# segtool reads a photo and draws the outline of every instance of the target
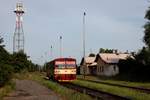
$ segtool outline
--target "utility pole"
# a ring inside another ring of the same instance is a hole
[[[83,18],[83,57],[85,63],[85,19],[86,13],[84,11]],[[85,75],[86,65],[87,64],[83,63],[83,68],[84,76],[83,74],[84,78],[85,80]]]
[[[46,69],[47,59],[46,61],[48,52],[45,52],[45,57],[44,68],[43,66],[42,71],[45,71]]]
[[[60,36],[60,59],[62,56],[62,36]]]
[[[51,44],[50,55],[51,53],[51,61],[53,58],[53,48]]]
[[[44,59],[43,61],[44,58],[41,54],[41,58],[40,58],[43,64]],[[40,68],[40,73],[41,71],[44,66],[45,65],[41,65]]]

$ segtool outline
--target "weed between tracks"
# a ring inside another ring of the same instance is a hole
[[[71,83],[75,84],[87,87],[94,89],[96,89],[102,91],[107,92],[121,96],[127,97],[132,99],[133,100],[150,100],[150,94],[144,93],[139,92],[139,91],[128,89],[123,87],[111,86],[98,83],[89,82],[81,80],[77,80]]]
[[[66,100],[91,100],[93,99],[89,96],[75,91],[62,86],[55,82],[49,80],[45,80],[44,77],[45,76],[37,72],[35,73],[25,73],[21,75],[19,74],[15,76],[17,79],[28,79],[36,81],[41,84],[49,88],[56,93],[60,95],[59,96]],[[24,78],[21,78],[22,77]]]

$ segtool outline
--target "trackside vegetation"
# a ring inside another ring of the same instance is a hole
[[[17,53],[10,54],[4,47],[6,46],[2,44],[4,43],[2,42],[4,42],[2,37],[0,35],[0,100],[10,92],[14,89],[15,85],[15,82],[14,84],[12,80],[13,78],[13,74],[16,73],[21,73],[23,71],[36,71],[38,69],[38,65],[33,64],[29,59],[28,61],[28,58],[26,54],[21,51]]]
[[[113,86],[97,83],[89,82],[81,80],[77,80],[71,83],[76,84],[78,85],[87,87],[98,90],[110,93],[117,95],[126,97],[132,100],[150,100],[150,95],[146,93],[140,92],[135,90],[129,89],[122,87]]]
[[[2,100],[4,96],[5,96],[13,90],[14,90],[15,86],[15,83],[11,81],[12,82],[6,82],[8,83],[4,85],[6,86],[1,87],[0,90],[0,100]]]
[[[81,80],[80,79],[84,80],[83,79],[88,81],[89,80],[95,81],[99,82],[97,81],[108,83],[122,85],[136,87],[146,88],[150,89],[150,82],[136,82],[124,81],[116,80],[108,78],[106,79],[101,78],[103,77],[93,76],[86,76],[86,79],[84,79],[82,75],[78,75],[77,78],[77,79]]]
[[[28,56],[24,53],[21,51],[16,53],[10,54],[6,49],[5,51],[5,47],[4,49],[5,45],[3,45],[3,39],[4,38],[0,37],[0,87],[5,86],[3,85],[8,84],[6,83],[10,81],[8,80],[11,80],[13,72],[14,73],[18,73],[24,70],[30,71],[34,71],[38,69],[38,65],[33,64],[29,59],[28,61]]]

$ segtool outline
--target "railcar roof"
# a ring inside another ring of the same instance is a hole
[[[53,59],[56,60],[77,60],[74,58],[55,58],[57,59]]]
[[[50,62],[55,61],[62,61],[67,60],[72,61],[76,61],[76,59],[74,58],[57,58],[55,59],[50,61]]]

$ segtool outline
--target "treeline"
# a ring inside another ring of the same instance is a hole
[[[28,61],[28,56],[21,51],[17,53],[11,54],[6,50],[5,49],[3,43],[3,39],[4,38],[0,37],[0,87],[6,84],[12,77],[13,73],[19,73],[24,70],[30,71],[34,71],[38,70],[38,65],[33,64],[29,59]]]
[[[99,51],[99,53],[113,53],[114,51],[117,52],[117,50],[112,49],[108,49],[100,48]]]

